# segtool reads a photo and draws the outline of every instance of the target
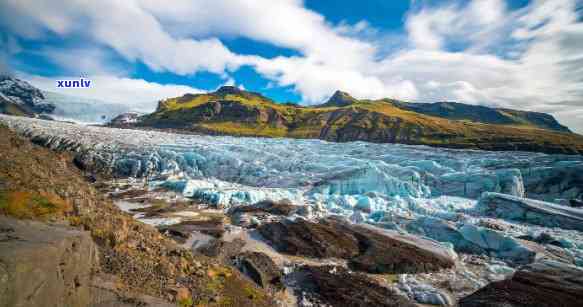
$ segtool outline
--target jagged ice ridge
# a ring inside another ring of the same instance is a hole
[[[118,177],[148,178],[151,186],[163,185],[194,199],[226,208],[254,203],[266,199],[276,200],[289,199],[296,204],[306,204],[323,213],[345,215],[355,222],[370,222],[382,227],[406,231],[451,244],[456,249],[484,253],[518,262],[527,262],[536,255],[514,237],[543,232],[553,233],[564,239],[564,246],[579,265],[583,265],[583,234],[575,230],[556,228],[556,220],[546,226],[539,216],[534,220],[509,218],[504,212],[488,215],[517,225],[511,230],[500,232],[480,227],[478,222],[486,216],[475,205],[484,191],[510,195],[519,200],[527,197],[544,201],[559,202],[563,199],[582,199],[583,156],[552,155],[526,152],[490,152],[474,150],[459,150],[395,144],[377,144],[361,142],[334,143],[318,140],[306,140],[204,136],[86,126],[0,115],[0,121],[39,144],[57,150],[68,150],[76,153],[76,161],[86,167],[100,168]],[[504,210],[504,197],[496,203]],[[577,222],[579,212],[572,217]]]

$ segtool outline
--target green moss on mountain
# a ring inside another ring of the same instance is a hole
[[[416,104],[389,99],[373,100],[358,100],[343,92],[337,91],[326,104],[309,107],[304,107],[291,104],[279,104],[257,93],[240,90],[234,87],[224,87],[215,92],[203,94],[190,94],[161,101],[155,112],[142,117],[137,126],[163,129],[167,128],[188,132],[223,135],[304,138],[315,138],[339,142],[353,141],[357,140],[382,143],[420,144],[458,148],[472,148],[490,150],[521,150],[554,153],[583,153],[583,136],[571,133],[550,115],[530,112],[474,106],[454,103]]]

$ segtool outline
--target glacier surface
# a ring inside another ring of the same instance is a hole
[[[356,222],[369,222],[381,227],[410,232],[452,245],[457,250],[488,254],[497,257],[521,261],[532,258],[534,252],[515,238],[538,232],[552,233],[572,243],[566,250],[576,263],[583,266],[583,234],[579,231],[561,229],[554,219],[538,219],[532,224],[526,219],[508,218],[506,222],[515,225],[505,230],[486,229],[477,225],[486,217],[477,205],[480,196],[486,192],[500,193],[516,199],[530,198],[558,203],[563,199],[583,199],[583,156],[554,155],[526,152],[491,152],[475,150],[462,150],[393,144],[376,144],[363,142],[335,143],[317,140],[274,139],[192,135],[87,126],[0,115],[0,121],[39,144],[57,150],[75,151],[76,162],[87,168],[96,167],[118,177],[147,178],[151,187],[163,186],[181,193],[185,196],[222,208],[250,204],[266,199],[279,200],[288,199],[297,204],[310,206],[321,213],[343,215]]]

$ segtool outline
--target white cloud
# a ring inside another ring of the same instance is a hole
[[[92,75],[105,75],[122,76],[128,74],[129,68],[118,64],[113,64],[112,56],[101,48],[90,47],[82,48],[60,48],[48,47],[35,52],[45,57],[62,68],[64,74],[81,76]]]
[[[168,30],[180,37],[233,36],[242,36],[280,46],[298,50],[310,60],[327,62],[334,65],[355,67],[374,54],[375,47],[367,43],[342,36],[337,33],[337,29],[328,24],[322,16],[303,7],[303,1],[297,0],[265,0],[243,1],[221,0],[200,0],[196,1],[184,0],[173,1],[173,5],[154,0],[140,0],[139,4],[155,16],[160,18]]]
[[[554,1],[533,1],[528,7],[512,12],[507,11],[499,1],[475,1],[463,9],[458,6],[449,6],[423,9],[410,15],[407,23],[412,28],[421,27],[425,24],[432,24],[425,36],[437,43],[429,48],[418,42],[424,38],[415,35],[415,29],[409,32],[413,47],[384,61],[381,70],[391,75],[398,74],[419,84],[420,100],[428,101],[442,99],[457,100],[465,102],[486,104],[552,113],[578,131],[583,133],[583,122],[574,120],[567,113],[578,114],[583,108],[582,77],[576,77],[581,71],[583,28],[575,11],[575,1],[558,0]],[[467,45],[457,52],[448,51],[447,46],[453,42]],[[483,21],[473,12],[486,12]],[[427,81],[439,80],[439,87],[435,82],[429,87]],[[477,25],[481,25],[479,31],[474,31]],[[492,8],[479,7],[489,4]]]
[[[35,86],[43,90],[79,97],[96,99],[111,103],[128,105],[146,111],[152,111],[156,108],[157,101],[170,97],[180,96],[187,93],[198,93],[203,92],[202,90],[182,85],[168,84],[164,85],[139,79],[100,75],[88,76],[85,78],[91,80],[91,86],[88,88],[58,88],[56,80],[71,80],[71,77],[45,77],[25,75],[21,75],[20,77]]]
[[[583,25],[575,7],[578,0],[534,0],[526,7],[511,11],[504,0],[448,1],[436,5],[423,1],[413,1],[413,8],[405,17],[405,33],[400,36],[390,33],[384,36],[381,29],[373,29],[367,22],[331,24],[322,16],[305,8],[302,0],[257,0],[253,1],[217,0],[177,0],[169,3],[153,0],[64,1],[58,7],[51,1],[35,0],[5,0],[0,3],[0,22],[22,37],[40,39],[47,30],[65,37],[72,35],[87,39],[100,48],[110,48],[130,61],[140,60],[154,70],[163,70],[185,75],[201,71],[210,71],[223,75],[227,81],[231,72],[244,64],[251,66],[274,84],[291,87],[301,94],[306,104],[320,102],[338,88],[363,98],[391,97],[419,101],[454,100],[470,103],[494,105],[554,113],[583,133],[583,121],[574,120],[583,109]],[[218,38],[242,37],[298,51],[299,56],[268,58],[235,54],[226,48]],[[85,69],[102,73],[91,62],[81,63]],[[59,55],[53,55],[52,60],[59,62]],[[108,60],[98,58],[96,62]]]
[[[43,31],[49,30],[62,36],[71,35],[86,36],[105,46],[112,48],[129,60],[133,61],[139,59],[155,70],[166,70],[181,74],[188,74],[200,71],[208,71],[220,73],[228,69],[233,69],[244,63],[246,57],[233,54],[217,38],[212,38],[197,40],[185,38],[175,38],[165,31],[160,23],[156,18],[140,7],[136,1],[119,1],[113,0],[91,1],[62,1],[56,6],[53,1],[33,0],[7,0],[0,3],[1,12],[6,12],[0,16],[5,25],[11,27],[17,33],[30,38],[41,38]],[[25,19],[28,23],[21,28],[15,27],[10,23]]]

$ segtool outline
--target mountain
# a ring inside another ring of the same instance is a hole
[[[329,100],[325,103],[320,106],[323,107],[343,107],[358,103],[358,100],[354,98],[349,94],[345,92],[338,90],[329,98]]]
[[[338,91],[324,104],[311,107],[296,106],[288,104],[279,104],[260,94],[241,90],[235,87],[225,86],[214,92],[202,94],[190,94],[160,101],[155,112],[141,117],[133,126],[151,128],[180,130],[186,132],[225,135],[302,138],[313,138],[338,142],[355,141],[359,140],[380,143],[396,143],[493,150],[516,150],[574,154],[583,153],[583,136],[572,133],[562,126],[550,115],[530,112],[474,106],[457,103],[415,104],[390,99],[370,100],[366,99],[358,100],[343,92]]]
[[[41,114],[49,114],[53,112],[55,108],[53,104],[46,102],[42,91],[25,81],[6,75],[0,75],[0,113],[3,113],[11,115],[26,116],[32,117]]]
[[[1,114],[5,114],[19,116],[26,116],[30,117],[34,115],[33,114],[32,111],[25,107],[16,103],[6,96],[4,94],[0,93],[0,112]]]
[[[509,125],[528,125],[541,128],[565,132],[570,132],[570,130],[556,121],[553,116],[543,113],[522,111],[500,108],[492,108],[484,106],[463,104],[454,102],[416,103],[397,102],[399,107],[408,110],[427,115],[456,120],[466,120],[483,123]]]

